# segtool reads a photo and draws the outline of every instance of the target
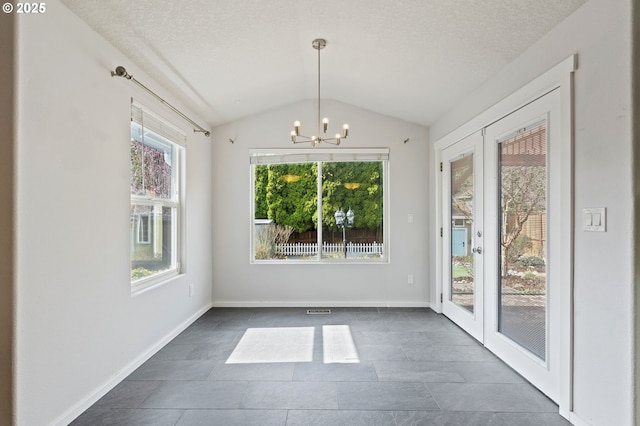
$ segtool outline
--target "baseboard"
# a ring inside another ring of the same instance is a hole
[[[573,426],[592,426],[592,424],[584,420],[575,414],[575,412],[570,412],[568,421],[569,420]]]
[[[277,307],[342,307],[346,308],[353,307],[386,307],[409,308],[426,308],[430,307],[429,302],[402,301],[390,302],[355,302],[333,301],[312,302],[310,301],[214,301],[212,306],[219,308],[234,308]]]
[[[53,425],[66,426],[79,416],[133,372],[160,350],[163,347],[188,327],[211,308],[212,304],[207,304],[193,315],[169,333],[163,338],[123,368],[117,375],[101,385],[86,398],[75,405],[63,415],[52,423]]]

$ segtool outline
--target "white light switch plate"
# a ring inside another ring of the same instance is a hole
[[[606,232],[606,208],[583,208],[583,230],[590,232]]]

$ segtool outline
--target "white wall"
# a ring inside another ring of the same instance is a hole
[[[347,147],[390,147],[390,212],[384,224],[390,227],[390,264],[250,264],[250,185],[249,148],[292,148],[289,133],[294,120],[301,120],[303,128],[315,128],[316,101],[303,102],[254,116],[216,128],[213,135],[214,263],[213,305],[346,306],[426,306],[428,302],[427,268],[428,226],[427,172],[428,156],[428,130],[424,127],[404,122],[337,102],[323,100],[322,113],[330,118],[333,126],[346,122],[350,123],[350,137],[340,146]],[[415,284],[407,285],[407,274],[415,275]],[[409,224],[406,217],[411,212],[414,216],[414,223]]]
[[[434,142],[572,54],[578,53],[579,66],[575,76],[575,293],[574,420],[579,424],[601,425],[632,425],[633,411],[633,307],[632,232],[634,225],[632,216],[631,113],[631,1],[591,0],[580,9],[467,99],[431,127],[431,137]],[[608,220],[606,233],[588,233],[582,231],[582,209],[589,207],[607,207]]]
[[[146,357],[164,339],[186,324],[211,304],[211,140],[199,134],[194,135],[189,127],[164,107],[150,100],[131,82],[110,76],[110,70],[121,65],[172,103],[172,96],[137,70],[133,63],[106,42],[57,1],[50,0],[45,14],[20,16],[18,24],[18,70],[17,215],[17,425],[66,424]],[[186,273],[162,286],[131,297],[129,272],[129,130],[131,97],[138,99],[186,130],[187,136]],[[194,283],[194,296],[189,298],[187,286]]]

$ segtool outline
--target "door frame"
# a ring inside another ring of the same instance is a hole
[[[444,249],[441,234],[444,224],[442,200],[443,177],[440,168],[443,150],[470,135],[487,127],[555,89],[560,91],[560,118],[561,122],[559,156],[557,160],[560,167],[556,182],[562,195],[561,215],[553,219],[560,221],[563,232],[557,236],[559,252],[554,255],[558,257],[559,267],[554,271],[562,285],[559,294],[560,312],[560,366],[559,370],[560,390],[558,400],[560,414],[569,420],[573,411],[573,264],[574,218],[573,154],[574,140],[573,113],[573,81],[574,73],[577,69],[577,55],[574,54],[549,70],[434,143],[432,170],[433,170],[435,218],[434,240],[435,264],[435,281],[431,286],[430,306],[434,311],[442,313]]]

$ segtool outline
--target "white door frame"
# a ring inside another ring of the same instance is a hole
[[[562,125],[560,131],[560,143],[555,160],[560,166],[554,185],[558,185],[562,198],[560,208],[561,214],[553,219],[559,221],[562,233],[556,236],[558,244],[558,251],[555,255],[559,266],[554,272],[562,284],[559,295],[560,311],[560,366],[559,371],[560,389],[558,400],[560,414],[568,420],[573,410],[573,257],[574,223],[573,158],[573,75],[577,67],[577,55],[572,55],[548,71],[439,140],[434,145],[433,177],[435,185],[434,192],[435,198],[434,202],[436,215],[434,235],[438,236],[435,245],[435,281],[430,288],[434,291],[430,306],[437,312],[442,312],[443,279],[443,257],[445,248],[442,243],[441,232],[443,228],[442,183],[443,178],[440,171],[441,153],[443,149],[492,124],[553,90],[560,90],[560,118]]]

